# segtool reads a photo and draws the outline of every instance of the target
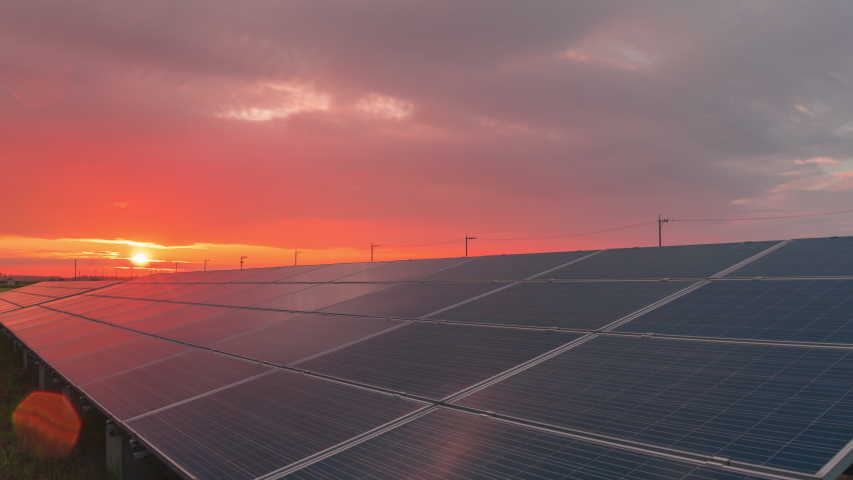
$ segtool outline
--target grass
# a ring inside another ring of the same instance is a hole
[[[78,443],[73,452],[65,458],[49,460],[42,459],[23,448],[14,430],[12,423],[12,415],[16,407],[29,393],[38,389],[38,376],[31,371],[27,371],[22,368],[22,358],[20,352],[14,352],[5,337],[0,337],[0,471],[3,479],[76,480],[107,479],[105,464],[105,450],[104,417],[98,412],[87,412],[83,420],[84,426]]]
[[[1,293],[18,288],[20,287],[18,286],[10,285],[0,284],[0,293]]]

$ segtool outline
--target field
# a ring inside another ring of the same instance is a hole
[[[3,479],[74,480],[103,479],[107,478],[105,466],[105,443],[103,426],[96,428],[105,421],[99,412],[90,412],[84,420],[84,427],[78,445],[69,457],[56,460],[47,460],[41,459],[23,449],[14,431],[11,420],[12,414],[19,403],[31,392],[38,389],[38,377],[31,371],[25,371],[22,367],[22,360],[19,352],[13,352],[4,335],[0,340],[0,420],[0,471]]]

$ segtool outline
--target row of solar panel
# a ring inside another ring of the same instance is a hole
[[[517,281],[547,272],[549,279],[572,279],[706,278],[724,271],[774,246],[779,248],[729,273],[727,277],[751,278],[756,276],[773,277],[804,277],[853,276],[853,236],[843,238],[801,239],[782,245],[777,242],[762,242],[606,250],[598,252],[571,252],[441,259],[286,267],[154,275],[135,279],[133,283],[226,283],[315,282],[395,282],[415,279],[427,281]]]
[[[611,435],[619,438],[804,472],[814,472],[851,439],[853,379],[843,373],[853,366],[852,350],[607,336],[599,337],[459,401],[463,405],[557,426]],[[438,401],[582,336],[575,333],[395,321],[373,318],[298,314],[80,297],[56,303],[75,307],[77,313],[136,330],[278,365],[298,365],[299,369]],[[35,351],[119,419],[127,420],[269,371],[271,367],[181,345],[37,306],[2,316],[3,323]]]
[[[8,291],[0,293],[0,313],[13,310],[19,308],[35,305],[58,299],[80,294],[94,289],[110,285],[116,282],[43,282],[37,284],[21,287]]]
[[[35,307],[3,319],[8,328],[106,410],[182,465],[199,466],[198,478],[245,478],[229,468],[260,474],[279,468],[420,408],[417,403],[299,375],[250,362]],[[574,339],[580,335],[525,331],[520,339],[516,331],[441,324],[412,324],[304,363],[302,368],[391,390],[402,390],[439,399]],[[269,345],[285,353],[298,344],[303,355],[330,345],[329,334],[341,335],[339,325],[314,325],[301,335],[283,334]],[[326,319],[300,317],[279,323],[297,333],[308,324]],[[371,332],[366,325],[362,331],[348,330],[352,339]]]
[[[455,284],[431,283],[298,285],[294,284],[242,285],[185,285],[169,293],[158,292],[147,296],[146,301],[129,303],[113,298],[127,309],[149,305],[151,300],[169,300],[170,308],[181,308],[185,303],[289,311],[329,313],[360,316],[410,318],[423,317],[469,323],[594,331],[696,284],[686,281],[663,282],[605,282],[525,283],[506,286],[473,283]],[[677,335],[806,342],[841,343],[853,344],[853,280],[812,280],[712,281],[619,327],[616,331]],[[51,307],[74,313],[89,302],[99,306],[98,296],[53,303]],[[106,309],[99,318],[118,313]],[[95,290],[91,295],[108,295],[104,290]],[[444,309],[468,301],[453,308]]]

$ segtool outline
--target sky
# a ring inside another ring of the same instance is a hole
[[[133,265],[154,271],[214,269],[253,267],[292,264],[297,250],[300,265],[369,260],[372,243],[376,260],[462,256],[468,234],[471,255],[650,246],[658,244],[657,215],[676,221],[663,224],[664,245],[853,235],[853,28],[853,1],[750,1],[388,0],[27,0],[0,0],[0,273],[72,276],[76,258],[79,271],[119,274]],[[765,220],[683,221],[803,215],[830,212],[842,214]],[[138,263],[129,260],[142,252],[153,261]]]

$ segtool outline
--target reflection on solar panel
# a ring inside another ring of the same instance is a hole
[[[613,336],[601,336],[461,400],[458,404],[542,423],[616,437],[632,441],[806,473],[815,473],[853,438],[853,351],[798,347]]]
[[[287,372],[280,371],[129,422],[128,426],[141,437],[149,439],[166,455],[185,467],[196,478],[253,479],[373,429],[423,407],[415,402]]]
[[[561,252],[555,253],[491,256],[475,258],[448,269],[418,278],[421,280],[479,280],[486,281],[490,280],[513,281],[521,280],[547,271],[588,255],[595,252]]]
[[[830,276],[853,276],[853,237],[835,238],[801,239],[792,241],[783,247],[729,274],[728,277],[753,277],[757,276],[774,277],[805,276],[809,277]]]
[[[295,480],[369,478],[409,479],[464,478],[502,479],[517,478],[543,479],[558,478],[581,478],[600,479],[641,478],[651,480],[679,479],[704,480],[756,480],[762,477],[724,471],[720,469],[579,440],[549,432],[494,421],[442,408],[283,478]]]
[[[300,364],[300,368],[388,389],[436,399],[440,399],[578,338],[579,334],[423,323],[417,323],[400,328],[340,350],[316,358]]]
[[[811,342],[853,344],[853,280],[789,280],[779,281],[767,280],[763,281],[745,281],[713,282],[617,328],[617,330],[672,335]]]
[[[835,478],[853,462],[853,282],[851,274],[853,238],[826,239],[266,268],[150,275],[127,282],[49,282],[0,293],[0,322],[14,342],[43,362],[41,367],[106,413],[116,425],[189,479],[518,478],[617,478],[733,480]]]
[[[579,282],[553,283],[521,283],[438,314],[435,318],[477,323],[518,325],[587,330],[596,330],[620,318],[690,286],[694,282]]]
[[[385,289],[376,293],[368,295],[324,309],[327,312],[358,315],[375,316],[387,316],[411,318],[418,318],[470,299],[501,287],[491,283],[472,283],[458,284],[436,283],[403,283]]]
[[[778,242],[757,242],[751,243],[684,246],[609,250],[585,260],[548,274],[549,278],[564,279],[680,278],[706,278],[718,273],[771,247]]]

